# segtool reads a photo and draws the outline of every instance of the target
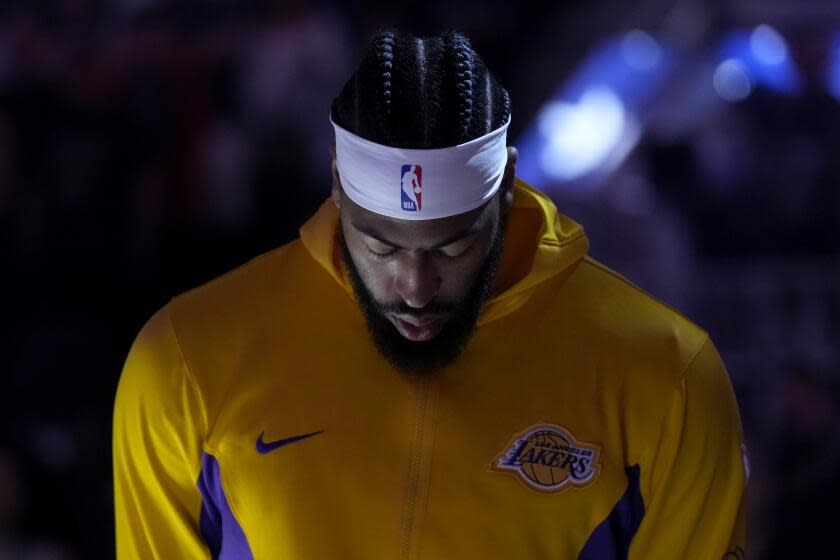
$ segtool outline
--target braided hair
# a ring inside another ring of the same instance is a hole
[[[510,116],[511,107],[509,94],[491,75],[464,35],[453,31],[440,36],[423,39],[385,29],[374,36],[359,66],[332,103],[331,116],[338,125],[369,140],[394,147],[427,149],[453,146],[484,135],[504,124]]]

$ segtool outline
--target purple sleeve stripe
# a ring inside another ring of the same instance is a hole
[[[638,529],[644,515],[644,506],[640,490],[640,465],[624,468],[628,479],[627,490],[614,507],[606,519],[599,524],[590,536],[578,557],[579,560],[627,560],[631,542]]]
[[[202,468],[197,483],[198,488],[202,497],[202,506],[199,523],[201,533],[210,550],[213,560],[227,560],[238,559],[253,560],[253,555],[249,546],[244,532],[233,514],[223,490],[221,483],[221,475],[218,460],[212,455],[205,452],[202,455]]]

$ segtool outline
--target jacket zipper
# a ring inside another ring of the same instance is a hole
[[[428,488],[432,438],[433,382],[428,379],[419,379],[416,385],[416,397],[413,434],[411,443],[409,467],[402,509],[402,517],[400,541],[400,560],[415,560],[420,528],[425,508]]]

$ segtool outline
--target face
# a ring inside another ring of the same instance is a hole
[[[341,224],[337,241],[357,299],[376,347],[385,358],[400,370],[412,373],[426,373],[438,370],[456,359],[471,335],[482,306],[492,294],[494,274],[502,248],[505,218],[511,205],[516,151],[510,148],[508,164],[501,188],[488,203],[470,212],[442,219],[413,221],[390,218],[369,211],[359,206],[343,193],[337,173],[333,164],[333,197],[340,210]]]

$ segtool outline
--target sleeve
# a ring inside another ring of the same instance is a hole
[[[210,558],[209,550],[200,535],[201,494],[196,483],[200,474],[202,443],[206,422],[200,396],[182,355],[166,307],[148,321],[133,344],[122,372],[116,396],[113,424],[113,456],[117,558],[121,560],[136,559],[181,559]]]
[[[741,423],[737,403],[724,365],[712,342],[708,338],[688,366],[664,420],[658,444],[652,448],[651,457],[641,468],[641,486],[645,512],[630,548],[629,559],[670,558],[723,560],[745,560],[745,500],[746,470]]]

